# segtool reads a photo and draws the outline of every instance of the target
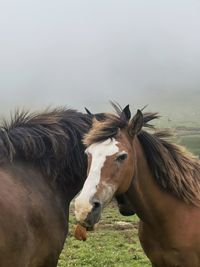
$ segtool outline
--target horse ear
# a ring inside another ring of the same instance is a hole
[[[128,105],[122,110],[121,117],[121,118],[126,119],[124,120],[129,121],[131,117],[131,113],[129,107],[129,105]]]
[[[85,106],[86,113],[91,116],[92,119],[94,119],[94,118],[99,121],[103,121],[105,118],[105,114],[104,113],[100,113],[92,114]]]
[[[85,110],[87,114],[92,115],[94,115],[88,110],[85,106]]]
[[[143,115],[141,111],[142,110],[137,110],[137,113],[136,114],[132,119],[129,125],[129,133],[131,137],[133,137],[138,134],[141,130],[143,125]]]

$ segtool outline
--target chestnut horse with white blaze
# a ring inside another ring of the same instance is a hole
[[[165,139],[170,135],[165,132],[149,133],[141,129],[143,126],[150,127],[149,122],[159,116],[155,113],[143,113],[139,109],[135,116],[131,119],[129,106],[122,110],[118,106],[114,105],[117,115],[107,114],[104,121],[98,121],[94,119],[92,129],[85,135],[84,142],[87,148],[86,153],[88,156],[88,176],[81,192],[75,201],[75,212],[77,221],[84,226],[91,227],[99,221],[103,209],[115,195],[121,204],[119,207],[121,212],[128,215],[135,213],[140,217],[139,230],[139,235],[140,241],[145,253],[148,257],[154,267],[200,267],[200,160],[181,147],[171,143]]]

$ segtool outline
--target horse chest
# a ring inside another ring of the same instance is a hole
[[[181,246],[170,243],[166,236],[163,234],[161,239],[159,234],[151,229],[142,222],[140,222],[139,229],[139,237],[140,241],[145,253],[151,262],[153,267],[200,267],[200,257],[195,247],[191,247],[184,244]]]
[[[200,267],[200,262],[196,254],[192,251],[182,251],[178,249],[174,248],[167,248],[167,249],[160,246],[159,243],[150,241],[147,245],[147,243],[141,243],[146,254],[150,260],[152,264],[153,267]],[[150,243],[151,243],[151,247],[149,247]]]

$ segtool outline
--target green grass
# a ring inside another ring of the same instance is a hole
[[[199,156],[200,156],[200,136],[198,135],[187,135],[189,136],[185,136],[179,137],[179,144],[181,144],[187,147],[190,151]]]
[[[116,206],[112,202],[104,211],[101,221],[94,231],[88,233],[88,237],[86,242],[76,240],[73,235],[75,221],[72,211],[70,217],[70,225],[69,234],[63,251],[60,257],[59,267],[77,266],[98,267],[110,267],[115,266],[124,267],[133,266],[137,267],[142,266],[146,267],[151,266],[148,260],[144,254],[138,240],[137,231],[138,220],[136,216],[125,217],[120,215]],[[126,222],[125,226],[122,222]]]

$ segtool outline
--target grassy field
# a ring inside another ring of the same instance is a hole
[[[102,218],[96,230],[92,232],[88,232],[88,238],[86,242],[76,240],[73,236],[75,220],[73,213],[73,207],[72,205],[70,215],[69,234],[63,252],[61,255],[58,267],[88,266],[86,267],[126,267],[130,266],[139,267],[146,267],[151,266],[143,252],[138,239],[137,232],[138,218],[135,216],[125,217],[120,215],[117,208],[113,202],[105,209]],[[194,153],[200,156],[200,136],[194,135],[182,137],[178,137],[178,143],[186,146]]]
[[[85,242],[76,240],[73,235],[74,229],[75,219],[73,215],[73,206],[70,217],[70,225],[69,236],[66,241],[65,247],[59,261],[59,267],[79,266],[96,267],[109,267],[114,266],[125,267],[132,266],[139,267],[141,266],[146,267],[151,266],[148,260],[145,256],[139,243],[137,235],[137,230],[138,220],[136,216],[125,217],[120,215],[115,204],[111,203],[104,211],[102,218],[95,231],[88,232],[88,238]]]

